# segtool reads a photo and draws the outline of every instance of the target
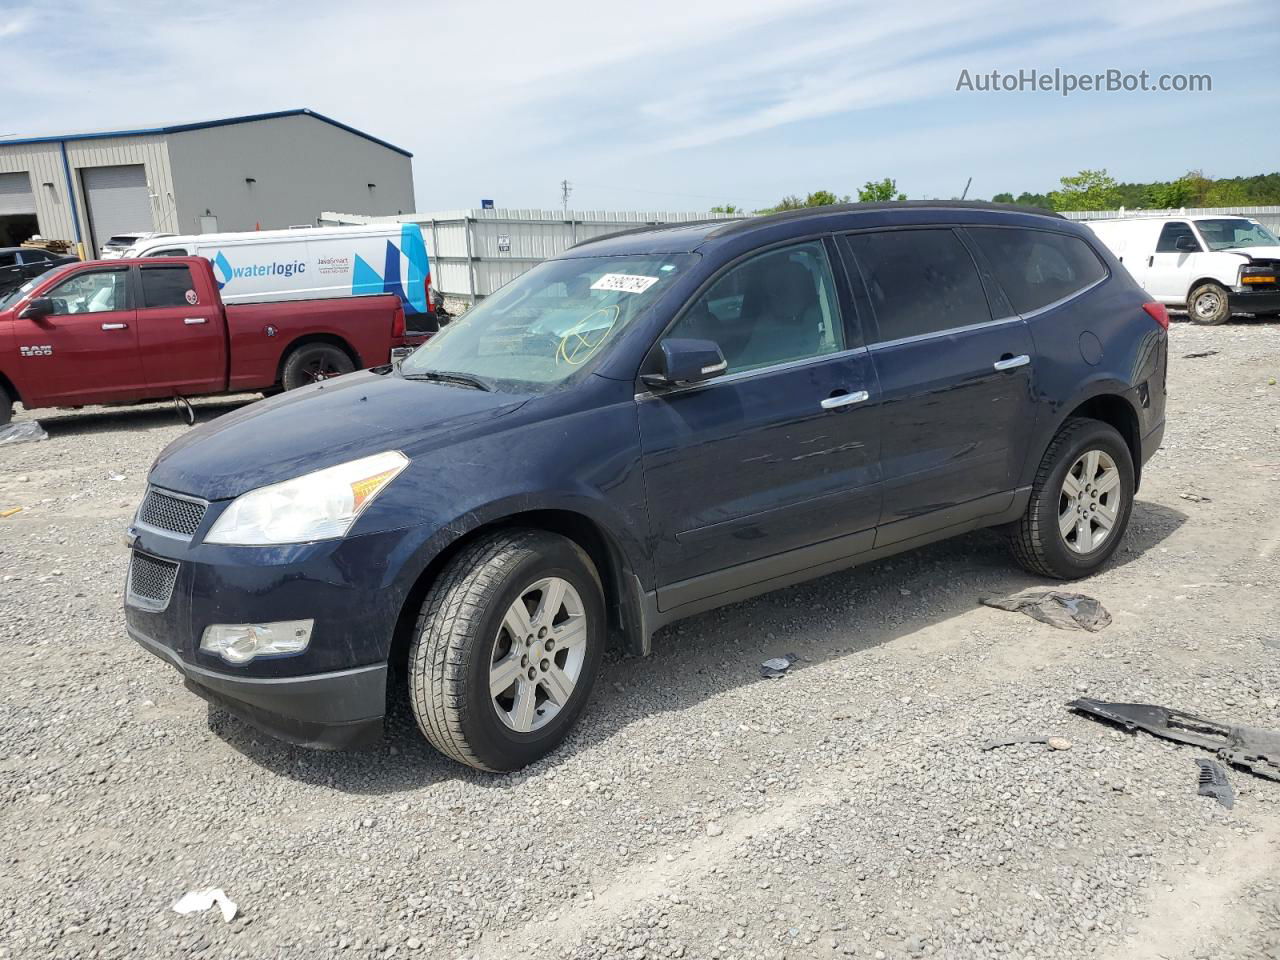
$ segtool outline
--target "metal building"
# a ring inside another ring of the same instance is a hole
[[[0,139],[0,247],[16,244],[32,235],[79,244],[83,256],[92,257],[113,234],[154,231],[181,234],[278,228],[315,223],[318,210],[333,206],[366,214],[397,214],[415,207],[410,152],[310,110],[301,109],[148,129]]]
[[[626,229],[648,225],[716,219],[739,219],[741,215],[660,211],[554,211],[530,209],[474,208],[461,210],[409,214],[385,217],[323,211],[319,218],[320,225],[345,225],[384,221],[418,223],[421,227],[430,257],[433,286],[448,297],[470,306],[543,260],[556,255],[579,241]]]

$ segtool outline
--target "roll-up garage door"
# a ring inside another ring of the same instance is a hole
[[[25,172],[18,173],[0,173],[0,215],[36,214],[36,207],[29,175]]]
[[[81,175],[88,211],[92,238],[95,252],[100,252],[102,246],[111,236],[122,233],[146,232],[154,230],[151,204],[143,164],[81,168]]]

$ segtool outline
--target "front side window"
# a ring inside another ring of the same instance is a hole
[[[666,333],[665,337],[716,341],[726,361],[728,374],[824,355],[845,349],[845,339],[828,258],[822,242],[810,242],[760,254],[730,269],[712,284]]]
[[[1178,253],[1195,252],[1200,250],[1200,245],[1190,225],[1185,222],[1168,222],[1162,229],[1157,242],[1156,253]]]
[[[446,327],[401,363],[400,374],[413,378],[453,374],[481,381],[486,387],[523,392],[545,392],[593,369],[608,352],[620,333],[650,309],[677,278],[687,272],[698,259],[695,254],[633,255],[572,258],[545,261],[495,292]]]
[[[976,266],[968,251],[954,232],[948,229],[907,229],[902,230],[848,235],[848,244],[855,257],[876,315],[881,342],[927,335],[990,321],[992,317]]]
[[[47,296],[53,301],[53,315],[109,312],[127,309],[127,270],[79,273],[52,288]]]
[[[1022,315],[1071,296],[1105,277],[1106,269],[1089,245],[1077,237],[1044,231],[1018,228],[970,227],[968,231],[988,261],[1014,309]]]
[[[0,267],[14,266],[17,265],[18,261],[16,252],[0,252]]]
[[[1260,223],[1244,218],[1216,218],[1199,220],[1196,223],[1209,249],[1214,251],[1259,246],[1280,246],[1280,241]]]
[[[174,307],[191,305],[194,301],[188,298],[188,292],[194,297],[194,288],[189,268],[183,264],[173,266],[146,267],[141,270],[142,302],[143,308]]]
[[[52,259],[52,255],[45,251],[39,250],[23,250],[21,256],[23,262],[27,264],[42,264],[47,262]]]

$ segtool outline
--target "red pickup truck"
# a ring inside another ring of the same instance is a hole
[[[294,388],[319,379],[388,362],[395,350],[416,346],[425,336],[406,336],[404,308],[395,294],[224,306],[210,263],[202,257],[154,258],[76,263],[52,269],[0,299],[0,426],[10,421],[14,400],[29,408],[131,402],[232,392]]]

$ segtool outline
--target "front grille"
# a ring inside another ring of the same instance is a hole
[[[173,590],[178,568],[178,563],[156,558],[135,550],[132,554],[128,582],[128,590],[129,600],[138,606],[154,610],[162,610],[167,607]]]
[[[152,527],[190,537],[194,535],[202,520],[207,507],[206,503],[174,496],[149,487],[138,515],[138,520]]]

